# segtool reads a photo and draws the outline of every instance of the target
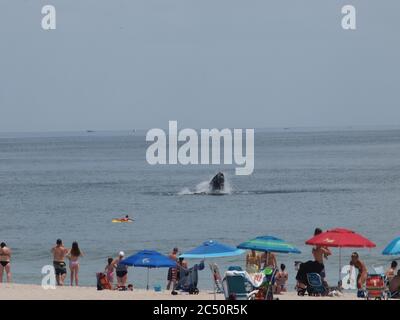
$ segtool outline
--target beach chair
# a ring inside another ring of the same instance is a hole
[[[267,300],[273,300],[273,290],[276,278],[276,275],[279,269],[267,267],[262,271],[263,277],[264,275],[263,281],[260,287],[264,288],[265,294],[264,299]]]
[[[212,273],[214,282],[215,290],[216,293],[223,293],[224,291],[222,283],[222,278],[219,269],[218,265],[214,263],[210,263],[209,265]]]
[[[306,289],[309,296],[314,296],[325,295],[329,294],[327,289],[324,285],[320,274],[316,273],[307,273],[307,289]]]
[[[254,286],[250,278],[245,271],[227,271],[223,280],[224,295],[226,300],[254,300],[255,296],[258,291]]]
[[[386,277],[381,274],[368,274],[366,282],[366,292],[365,297],[368,301],[370,299],[381,300],[387,300],[388,298],[388,293],[385,278]]]

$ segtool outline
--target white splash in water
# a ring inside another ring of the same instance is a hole
[[[194,190],[195,191],[192,191],[188,188],[186,187],[179,192],[178,191],[178,195],[188,195],[211,194],[209,195],[219,194],[223,195],[224,194],[231,194],[232,192],[232,188],[225,174],[224,189],[225,190],[219,191],[212,191],[210,187],[210,182],[212,178],[212,176],[209,181],[204,181],[197,184]]]

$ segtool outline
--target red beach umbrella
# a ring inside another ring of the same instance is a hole
[[[376,247],[376,244],[372,242],[368,239],[357,233],[351,230],[346,229],[342,228],[338,228],[329,230],[318,235],[313,237],[305,242],[309,245],[314,245],[330,247],[343,247],[356,248],[361,247],[371,248]]]
[[[351,230],[342,228],[336,228],[321,233],[313,237],[306,241],[306,244],[310,245],[330,247],[339,247],[339,279],[340,281],[341,267],[341,248],[345,247],[350,248],[371,248],[376,247],[376,244],[359,234]]]

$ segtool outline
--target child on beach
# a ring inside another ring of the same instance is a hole
[[[113,263],[113,258],[109,257],[111,258],[108,258],[106,267],[105,268],[105,272],[108,280],[112,287],[113,285],[114,275],[114,271],[115,267]]]
[[[275,289],[275,293],[279,294],[282,292],[286,292],[287,290],[286,284],[288,280],[288,273],[286,270],[285,272],[286,266],[283,264],[280,265],[280,270],[277,274],[276,279]]]

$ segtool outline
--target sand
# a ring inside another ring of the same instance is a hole
[[[203,290],[197,295],[190,295],[186,293],[180,293],[175,296],[171,295],[169,291],[155,292],[153,290],[135,289],[132,291],[124,291],[126,292],[105,290],[99,291],[94,287],[58,287],[55,289],[44,289],[38,285],[14,284],[0,284],[0,300],[213,300],[214,296],[211,291]],[[288,292],[283,294],[274,296],[282,300],[357,300],[355,293],[346,293],[342,296],[338,297],[300,297],[294,292]],[[216,294],[216,300],[224,300],[223,294]]]

